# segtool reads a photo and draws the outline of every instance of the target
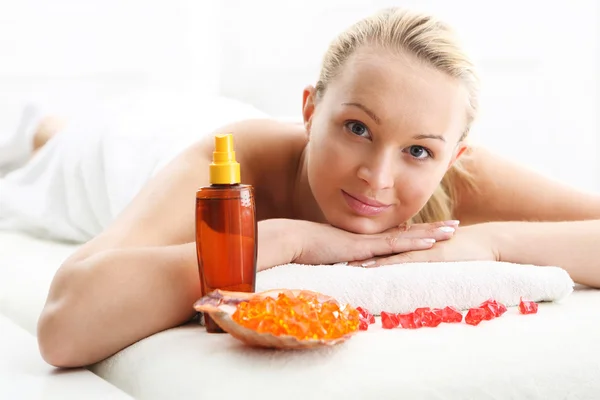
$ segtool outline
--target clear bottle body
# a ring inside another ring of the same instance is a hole
[[[255,292],[257,252],[257,228],[255,200],[253,186],[234,183],[233,185],[213,185],[199,189],[196,194],[196,244],[201,290],[203,296],[216,289],[245,292]],[[205,314],[206,330],[211,333],[224,332]]]

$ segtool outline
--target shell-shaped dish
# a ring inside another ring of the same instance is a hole
[[[332,346],[348,340],[356,331],[335,339],[311,339],[301,340],[293,336],[285,335],[277,336],[270,333],[261,333],[245,327],[233,320],[232,316],[238,304],[255,296],[276,298],[281,293],[288,293],[296,296],[301,292],[316,295],[320,302],[335,300],[331,297],[318,293],[305,290],[276,289],[258,293],[233,292],[218,290],[212,292],[195,302],[194,309],[199,312],[208,313],[213,320],[225,331],[246,344],[252,346],[283,349],[307,349],[326,346]]]

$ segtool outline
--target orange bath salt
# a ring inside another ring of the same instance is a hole
[[[339,304],[333,300],[325,298],[321,299],[316,295],[306,292],[301,292],[296,296],[291,292],[281,292],[277,298],[256,296],[247,301],[240,303],[232,316],[233,320],[243,326],[261,333],[270,333],[276,336],[289,335],[301,340],[316,339],[336,339],[357,330],[360,322],[360,314],[356,309],[348,305],[341,309]]]

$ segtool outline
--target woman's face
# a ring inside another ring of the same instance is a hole
[[[364,49],[355,53],[329,85],[324,95],[315,103],[314,89],[306,89],[304,99],[304,116],[309,136],[306,158],[307,178],[313,195],[328,223],[346,230],[359,233],[378,233],[407,221],[421,210],[439,184],[445,173],[466,147],[459,140],[466,126],[467,91],[457,81],[410,56],[392,56],[381,51]]]

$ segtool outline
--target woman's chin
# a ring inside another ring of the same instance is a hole
[[[337,218],[331,219],[329,223],[333,226],[340,229],[350,232],[358,234],[374,234],[381,233],[392,227],[383,226],[380,222],[367,218],[356,217],[350,216],[340,216]]]

